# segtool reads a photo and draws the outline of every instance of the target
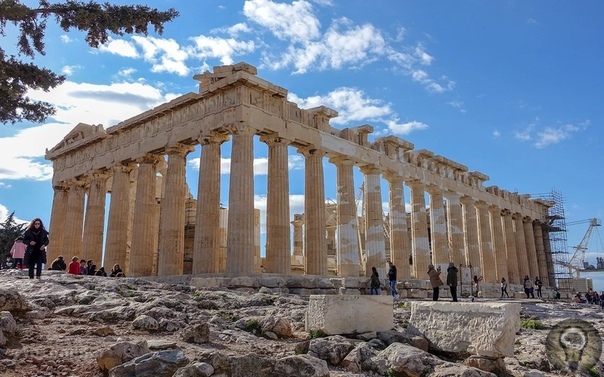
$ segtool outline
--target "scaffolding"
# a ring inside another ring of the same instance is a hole
[[[568,268],[569,256],[567,245],[567,230],[564,209],[564,199],[560,192],[554,189],[549,192],[550,193],[535,195],[541,199],[552,202],[553,206],[548,209],[547,220],[544,224],[543,229],[543,233],[545,248],[545,253],[549,277],[549,284],[565,291],[572,291],[575,285],[573,281]]]

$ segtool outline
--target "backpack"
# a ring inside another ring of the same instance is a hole
[[[380,281],[379,276],[376,275],[372,275],[371,278],[371,287],[379,288],[381,284]]]

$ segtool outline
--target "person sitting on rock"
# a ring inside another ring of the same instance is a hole
[[[78,275],[80,274],[80,267],[79,258],[76,256],[74,256],[68,267],[67,273],[69,274]]]
[[[89,266],[87,270],[88,275],[94,276],[95,275],[97,271],[96,270],[96,266],[97,265],[93,264]]]
[[[95,276],[102,276],[107,277],[107,274],[104,268],[105,267],[100,267],[100,268],[97,272],[96,270]]]
[[[577,292],[573,299],[574,302],[577,303],[586,303],[587,301],[583,298],[582,297],[580,292]]]
[[[89,274],[86,272],[88,271],[87,266],[87,261],[85,259],[81,259],[83,260],[80,260],[80,275],[85,275]]]
[[[111,277],[117,277],[118,274],[123,274],[123,272],[119,265],[120,264],[115,264],[112,269],[109,275]]]
[[[62,255],[59,255],[52,263],[50,269],[50,270],[65,271],[67,268],[67,266],[64,260]]]

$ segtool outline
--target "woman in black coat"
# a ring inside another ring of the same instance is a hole
[[[34,218],[26,229],[24,236],[23,243],[27,245],[26,256],[26,260],[29,270],[29,278],[34,279],[34,265],[36,265],[36,278],[40,279],[42,267],[42,263],[46,263],[46,247],[49,242],[48,234],[40,218]]]

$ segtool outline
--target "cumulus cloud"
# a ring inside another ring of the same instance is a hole
[[[578,132],[581,128],[571,124],[567,124],[559,127],[547,127],[542,131],[537,133],[536,141],[534,145],[538,148],[543,148],[549,145],[559,143],[564,140],[570,138],[572,134]]]
[[[247,24],[243,22],[244,23],[238,23],[234,25],[228,27],[224,27],[218,28],[211,30],[211,33],[214,34],[221,33],[225,33],[234,38],[240,35],[241,34],[249,33],[253,31]]]
[[[99,51],[103,52],[107,52],[112,54],[130,58],[135,58],[139,57],[139,54],[134,43],[121,39],[110,39],[110,41],[103,45],[99,46]]]
[[[252,41],[247,42],[243,41],[239,41],[233,38],[223,39],[225,38],[209,37],[201,35],[196,37],[191,38],[195,44],[193,47],[188,48],[190,55],[198,59],[203,60],[209,58],[218,58],[223,65],[233,64],[233,57],[243,55],[254,51],[255,47],[255,43]]]
[[[60,36],[61,41],[64,43],[68,43],[73,42],[73,38],[72,40],[68,35],[64,34]]]
[[[172,39],[168,39],[149,37],[133,36],[132,38],[143,50],[143,57],[147,62],[152,63],[152,72],[164,72],[173,73],[182,76],[188,75],[190,71],[185,62],[188,57],[187,51],[181,48],[179,44]]]
[[[395,119],[386,121],[386,123],[390,132],[396,135],[406,135],[414,131],[427,129],[429,127],[425,123],[417,121],[413,121],[402,123],[398,123],[398,119]]]
[[[69,76],[73,75],[74,71],[83,68],[79,65],[75,65],[69,66],[71,65],[65,65],[61,70],[62,74]]]

